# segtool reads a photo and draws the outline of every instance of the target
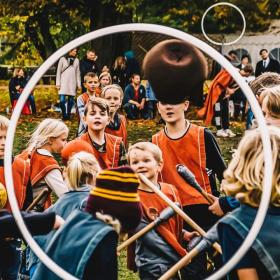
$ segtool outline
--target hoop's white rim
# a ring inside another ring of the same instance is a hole
[[[235,5],[231,3],[225,2],[220,2],[215,4],[214,4],[207,9],[204,13],[201,20],[201,27],[203,34],[207,40],[213,44],[218,45],[231,45],[238,42],[243,36],[245,32],[246,28],[246,20],[244,15],[242,11]],[[237,10],[240,14],[242,18],[243,22],[243,27],[242,31],[240,35],[236,40],[229,42],[223,43],[212,40],[206,33],[204,27],[204,22],[206,14],[213,8],[217,6],[221,6],[222,5],[228,6],[232,7]]]
[[[251,106],[260,128],[264,151],[265,166],[263,192],[259,208],[254,222],[248,235],[235,255],[218,271],[208,278],[208,280],[220,279],[236,265],[253,243],[263,223],[270,200],[270,196],[272,187],[272,155],[269,134],[261,109],[256,99],[248,85],[238,72],[220,53],[204,42],[190,35],[178,30],[168,27],[151,24],[142,24],[126,24],[113,26],[101,29],[88,33],[73,40],[58,50],[47,59],[37,70],[33,75],[27,84],[22,93],[13,112],[7,134],[5,153],[4,158],[5,170],[5,178],[7,186],[8,196],[13,214],[23,236],[30,246],[33,251],[47,267],[63,279],[74,280],[78,279],[68,273],[49,258],[42,250],[31,236],[23,220],[15,197],[12,173],[12,151],[14,138],[17,122],[20,117],[22,109],[30,94],[35,86],[46,71],[62,56],[71,50],[87,42],[100,37],[116,33],[138,31],[165,34],[191,43],[214,59],[230,73],[245,94]]]

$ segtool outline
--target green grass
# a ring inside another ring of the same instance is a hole
[[[59,113],[53,112],[50,109],[52,104],[57,103],[58,96],[55,87],[51,86],[43,87],[45,86],[39,86],[34,92],[36,103],[38,110],[38,116],[22,116],[18,122],[14,144],[14,154],[17,154],[25,148],[35,127],[46,117],[58,118],[62,117]],[[129,144],[133,144],[139,141],[150,141],[152,135],[161,129],[163,127],[154,121],[128,121],[128,140]],[[237,137],[224,139],[219,137],[217,140],[225,160],[227,163],[231,158],[233,149],[235,149],[244,131],[244,125],[237,122],[231,124],[234,132],[237,133]],[[137,274],[130,272],[126,267],[126,252],[122,252],[119,258],[119,279],[128,280],[134,280],[139,279]],[[0,89],[0,114],[6,115],[6,109],[9,105],[9,99],[7,87],[1,86]],[[76,116],[74,116],[73,120],[66,122],[70,130],[69,140],[75,138],[78,120]],[[192,108],[187,115],[188,118],[193,120],[195,123],[202,124],[202,122],[195,119],[195,112]],[[215,133],[215,128],[211,127],[209,128]]]

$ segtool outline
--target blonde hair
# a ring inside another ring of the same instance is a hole
[[[4,116],[0,115],[0,130],[6,130],[8,129],[9,123],[10,122],[9,119]]]
[[[280,119],[280,85],[270,88],[267,88],[263,91],[262,92],[260,96],[260,100],[262,104],[267,110],[268,111],[270,116],[276,119]]]
[[[103,77],[107,76],[109,79],[109,83],[112,84],[112,79],[110,73],[106,71],[102,72],[99,76],[99,83]]]
[[[118,219],[115,219],[111,216],[107,214],[103,214],[99,212],[96,212],[95,214],[97,219],[98,219],[111,226],[112,226],[113,230],[114,229],[119,235],[121,230],[121,225]]]
[[[124,96],[124,93],[122,89],[119,85],[115,84],[110,84],[112,85],[108,85],[103,88],[101,93],[101,97],[104,98],[105,98],[105,96],[106,92],[112,89],[115,89],[119,91],[120,95],[120,99],[122,100]]]
[[[79,188],[80,185],[85,184],[89,181],[95,180],[97,174],[100,170],[100,168],[95,156],[86,152],[79,152],[75,154],[69,159],[66,169],[66,179],[68,183],[70,188],[75,190]]]
[[[60,136],[64,133],[68,134],[69,130],[62,120],[56,119],[47,118],[42,121],[38,126],[33,133],[31,138],[28,144],[28,152],[33,151],[31,150],[40,148],[46,144],[49,143],[50,138],[52,137],[56,138]]]
[[[118,67],[119,65],[120,67],[120,69],[124,70],[126,66],[125,59],[123,56],[119,56],[115,59],[113,68],[115,71]],[[122,62],[120,65],[119,62],[121,59],[122,61]]]
[[[137,149],[141,151],[148,151],[152,154],[154,158],[158,163],[162,163],[163,161],[163,159],[162,152],[158,146],[150,142],[139,142],[129,147],[128,152],[128,161],[130,164],[130,159],[131,151],[135,149]]]
[[[252,206],[257,207],[259,204],[262,193],[264,173],[264,158],[263,147],[259,128],[254,130],[248,131],[239,143],[238,148],[235,155],[231,161],[227,169],[224,173],[224,179],[222,182],[222,187],[228,195],[234,196],[235,195],[241,202],[246,203]],[[268,126],[272,151],[272,164],[273,168],[272,189],[270,203],[275,206],[280,207],[280,129],[273,126]]]

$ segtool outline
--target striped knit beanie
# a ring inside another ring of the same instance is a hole
[[[100,212],[104,214],[108,214],[120,221],[122,230],[124,232],[132,231],[139,225],[142,215],[142,210],[139,197],[137,192],[139,181],[137,174],[128,166],[123,166],[125,167],[111,168],[106,170],[102,170],[96,177],[96,186],[92,189],[88,198],[87,205],[85,211],[95,215],[96,212]]]

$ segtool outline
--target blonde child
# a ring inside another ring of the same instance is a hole
[[[84,209],[89,192],[94,185],[95,187],[95,182],[97,174],[100,170],[98,163],[93,155],[86,152],[79,152],[72,155],[68,161],[67,166],[65,171],[66,179],[67,184],[69,191],[62,195],[57,201],[54,205],[47,210],[49,212],[54,212],[59,215],[65,219],[67,219],[75,209]],[[48,234],[49,235],[41,236],[35,238],[41,248],[45,249],[49,243],[55,232],[53,231]],[[32,253],[29,260],[29,266],[30,276],[32,277],[39,262],[39,259]]]
[[[48,118],[40,123],[32,135],[27,148],[20,156],[21,158],[30,159],[30,178],[34,199],[46,186],[59,197],[64,193],[68,191],[67,187],[64,183],[60,167],[53,154],[60,154],[67,140],[69,129],[61,120]],[[44,198],[38,206],[39,207],[49,207],[51,203],[50,195],[47,196],[47,202]]]
[[[126,164],[126,154],[125,147],[123,143],[122,138],[112,135],[105,133],[105,129],[108,124],[110,119],[109,112],[109,107],[107,103],[104,99],[100,98],[96,98],[93,100],[89,100],[85,108],[83,122],[87,125],[88,131],[77,139],[84,141],[90,144],[93,148],[93,152],[101,168],[104,169],[112,167],[115,167]]]
[[[157,227],[155,231],[153,230],[136,242],[136,263],[141,279],[157,279],[182,257],[186,254],[186,250],[182,247],[182,240],[188,241],[197,234],[183,231],[183,223],[181,218],[176,215],[163,224]],[[174,202],[178,202],[181,206],[180,198],[175,187],[169,184],[163,183],[158,183],[158,177],[163,167],[163,159],[161,150],[156,145],[149,142],[140,142],[131,146],[128,151],[128,160],[131,167],[135,172],[143,174],[163,192],[167,196]],[[138,190],[141,203],[143,207],[145,219],[141,222],[143,227],[154,219],[153,215],[157,216],[162,210],[169,206],[160,197],[144,184],[141,181]]]
[[[262,108],[262,110],[265,116],[267,124],[273,125],[279,127],[280,127],[280,85],[274,87],[266,89],[262,92],[260,96],[260,100]]]
[[[109,85],[112,84],[112,79],[110,73],[107,71],[102,71],[102,72],[99,76],[99,80],[101,89],[105,88],[104,87]]]
[[[78,131],[77,135],[79,136],[83,134],[86,130],[86,126],[83,122],[84,113],[85,107],[88,102],[89,99],[92,98],[99,97],[101,93],[100,85],[97,73],[89,72],[84,76],[84,87],[86,88],[86,92],[85,92],[77,98],[77,107],[79,119],[79,124]]]
[[[224,262],[227,262],[242,244],[250,229],[254,221],[259,205],[262,193],[264,174],[264,156],[263,145],[261,139],[261,134],[259,129],[255,129],[247,132],[239,144],[237,151],[224,174],[224,179],[222,183],[222,187],[228,195],[235,196],[240,200],[242,206],[222,219],[218,226],[219,237],[223,252],[223,256]],[[249,250],[236,266],[234,273],[237,273],[238,279],[248,279],[252,280],[261,279],[279,279],[280,275],[279,233],[280,221],[280,156],[280,129],[273,126],[269,126],[269,134],[272,150],[272,164],[273,168],[272,189],[270,204],[263,226],[252,246]]]
[[[123,232],[134,231],[140,222],[142,213],[137,189],[139,183],[138,176],[128,167],[120,167],[100,171],[96,178],[96,187],[93,187],[87,201],[85,211],[76,210],[69,216],[61,230],[53,236],[47,247],[46,253],[59,265],[67,271],[75,276],[79,279],[88,280],[94,279],[97,280],[110,279],[114,280],[118,279],[118,264],[116,251],[118,243],[118,233]],[[53,279],[61,279],[43,265],[41,263],[32,279],[34,280]]]
[[[118,85],[117,84],[113,84],[107,86],[102,89],[102,92],[101,96],[105,99],[107,100],[109,106],[110,112],[110,122],[107,126],[105,130],[105,132],[122,138],[125,145],[127,148],[127,133],[126,126],[127,124],[125,116],[118,113],[117,111],[120,109],[124,95],[122,88]]]

